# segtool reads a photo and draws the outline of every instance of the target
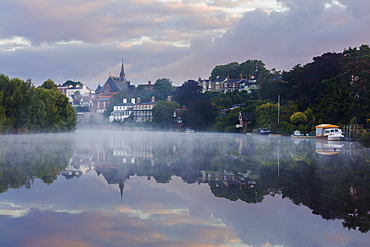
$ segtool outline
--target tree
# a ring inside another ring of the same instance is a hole
[[[37,88],[31,87],[31,81],[29,80],[25,82],[17,78],[10,79],[4,75],[0,75],[0,91],[2,95],[2,101],[0,98],[0,111],[2,106],[5,110],[5,119],[6,128],[1,130],[7,132],[12,130],[17,131],[46,132],[50,132],[71,131],[75,129],[76,125],[76,118],[74,110],[66,96],[59,91],[53,81],[49,80],[43,83],[43,85]]]
[[[78,82],[69,80],[65,82],[65,84],[64,82],[62,86],[72,86],[74,88],[78,87],[82,87],[83,85],[80,81],[76,81]]]
[[[211,73],[210,79],[216,79],[220,77],[224,77],[225,78],[229,76],[231,78],[239,78],[238,71],[239,63],[237,62],[231,62],[233,63],[229,63],[226,65],[219,65],[214,68]]]
[[[58,91],[51,89],[46,89],[42,87],[37,87],[39,88],[32,89],[32,95],[30,105],[30,120],[29,127],[32,131],[37,132],[52,132],[73,131],[77,124],[75,115],[74,110],[66,96]]]
[[[237,78],[241,77],[244,78],[250,78],[252,77],[260,79],[264,78],[269,72],[268,71],[265,67],[265,64],[260,60],[246,60],[246,61],[240,64],[238,68],[238,71],[239,77],[234,77]]]
[[[299,125],[304,124],[308,122],[308,118],[307,117],[304,113],[300,112],[296,112],[290,116],[290,122],[296,125]]]
[[[133,94],[133,97],[136,98],[140,98],[142,102],[149,102],[151,99],[152,94],[153,96],[153,91],[148,90],[146,86],[144,85],[138,85],[135,90]]]
[[[314,111],[317,112],[318,119],[322,122],[334,123],[338,124],[343,123],[348,123],[354,114],[359,111],[354,105],[355,101],[354,97],[350,93],[348,85],[348,81],[342,76],[338,76],[326,81],[327,87],[325,94],[321,99],[320,104],[316,106]]]
[[[173,116],[174,110],[178,107],[178,103],[173,101],[167,101],[159,100],[157,104],[154,106],[152,110],[153,118],[152,122],[155,128],[156,127],[162,129],[168,129],[172,127],[173,127]]]
[[[6,110],[4,106],[3,105],[3,91],[0,91],[0,131],[1,133],[8,132],[11,126],[10,125],[10,121],[6,116],[5,112]]]
[[[208,101],[195,101],[188,104],[187,111],[185,112],[183,117],[185,126],[197,130],[205,130],[213,125],[218,114],[218,109],[213,104]]]
[[[213,130],[220,132],[237,132],[238,130],[235,125],[239,123],[239,119],[238,121],[240,110],[238,109],[234,109],[236,110],[231,111],[226,115],[217,117],[215,123],[212,127]]]
[[[277,112],[278,108],[277,104],[275,104],[267,103],[257,107],[255,113],[255,123],[258,128],[271,128],[271,126],[272,124],[277,122],[277,117],[278,119]]]
[[[186,105],[191,102],[198,101],[204,101],[206,98],[204,94],[202,92],[202,87],[196,81],[192,80],[189,80],[185,82],[184,81],[183,85],[177,88],[176,89],[173,94],[174,98],[174,100],[180,104],[182,107],[182,105]]]
[[[173,88],[172,83],[169,79],[165,78],[161,78],[163,79],[158,79],[154,85],[154,91],[153,93],[157,101],[158,100],[166,100],[169,95],[174,91],[174,86]]]
[[[49,79],[44,82],[43,83],[40,87],[47,89],[49,89],[58,90],[58,86],[50,79]]]
[[[23,129],[27,128],[29,112],[28,103],[29,105],[30,91],[30,82],[25,82],[17,78],[10,79],[4,75],[0,75],[0,91],[3,91],[3,106],[5,109],[6,118],[9,120],[9,124],[11,124],[11,129]]]

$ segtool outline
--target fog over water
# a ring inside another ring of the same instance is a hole
[[[367,246],[370,241],[370,150],[359,148],[358,143],[295,139],[284,137],[236,134],[158,132],[119,130],[101,131],[79,130],[74,133],[23,135],[0,135],[0,246],[193,246]]]

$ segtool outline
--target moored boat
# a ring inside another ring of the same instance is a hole
[[[344,136],[342,131],[338,126],[330,124],[322,124],[316,126],[316,135],[318,138],[322,138],[326,139],[330,141],[340,141],[344,139]]]
[[[293,138],[309,139],[313,139],[317,137],[316,136],[309,134],[304,134],[297,130],[295,130],[291,136]]]

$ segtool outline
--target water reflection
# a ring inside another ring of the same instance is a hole
[[[39,246],[56,246],[56,242],[71,246],[81,244],[88,246],[121,246],[124,241],[129,246],[199,246],[206,244],[213,246],[365,246],[369,240],[370,220],[370,181],[369,150],[361,150],[357,143],[291,139],[286,137],[222,134],[142,132],[99,132],[80,131],[70,134],[46,135],[2,136],[0,166],[0,219],[6,223],[0,224],[0,244],[11,246],[30,246],[16,240],[19,236],[6,228],[11,225],[19,228],[21,234],[24,227],[38,222],[40,231],[51,226],[62,235],[73,235],[68,241],[57,238],[55,234],[36,240],[30,236],[28,240]],[[65,219],[78,226],[79,236],[64,228],[54,227],[55,222],[40,220],[54,218],[59,226],[64,226]]]

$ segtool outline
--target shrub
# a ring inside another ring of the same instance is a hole
[[[360,142],[363,147],[370,147],[370,133],[362,133],[360,137]]]

